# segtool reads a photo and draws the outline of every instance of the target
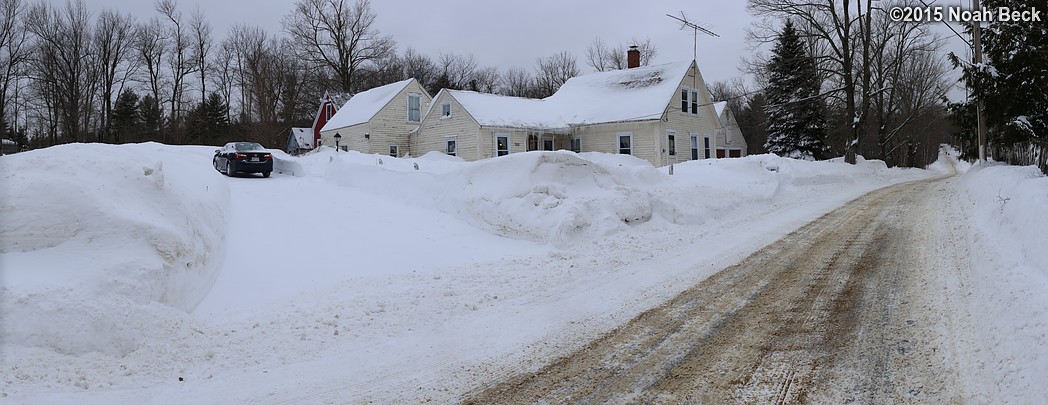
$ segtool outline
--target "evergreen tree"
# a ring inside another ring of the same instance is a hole
[[[187,142],[191,144],[210,145],[215,145],[223,143],[222,137],[229,125],[227,118],[228,107],[222,98],[218,93],[212,92],[205,101],[199,104],[190,113],[187,118],[188,132],[188,137]]]
[[[767,67],[769,74],[769,85],[766,91],[767,103],[764,108],[767,115],[767,142],[764,146],[768,152],[783,156],[810,159],[823,159],[828,150],[825,144],[826,132],[826,124],[823,115],[823,100],[819,97],[821,85],[814,59],[808,55],[804,45],[790,21],[788,20],[773,49],[773,55]]]
[[[113,131],[113,143],[120,143],[136,140],[137,136],[135,136],[141,129],[140,121],[138,111],[139,96],[133,90],[127,89],[120,94],[115,102],[111,112],[110,119],[111,130]]]
[[[145,140],[160,140],[160,132],[163,121],[163,111],[160,106],[159,101],[150,95],[146,95],[139,100],[138,109],[138,114],[142,127],[142,135]]]
[[[985,62],[980,66],[975,66],[959,60],[956,56],[952,56],[955,65],[965,64],[964,79],[974,91],[971,98],[967,104],[952,105],[955,121],[962,130],[958,136],[964,144],[969,145],[964,155],[974,157],[978,155],[974,120],[975,94],[982,94],[986,123],[988,144],[996,149],[1009,149],[1016,145],[1020,149],[1025,149],[1027,144],[1041,144],[1040,149],[1048,142],[1048,86],[1048,56],[1045,52],[1048,47],[1048,24],[1022,21],[1005,21],[993,20],[982,31],[982,42]],[[1013,10],[1029,10],[1032,6],[1042,2],[1032,2],[1028,0],[984,0],[983,8],[1009,7]],[[1038,162],[1015,162],[1025,164],[1042,163]]]

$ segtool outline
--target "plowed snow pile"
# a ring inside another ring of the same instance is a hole
[[[804,162],[767,155],[691,162],[661,169],[630,156],[593,153],[529,152],[471,163],[437,153],[408,159],[321,150],[298,158],[279,153],[274,176],[226,178],[210,167],[214,147],[173,147],[150,143],[135,145],[65,145],[0,158],[0,263],[2,270],[0,352],[0,397],[15,403],[382,403],[455,402],[463,392],[511,372],[539,365],[611,329],[841,204],[879,186],[935,175],[925,170],[886,169],[882,163]]]
[[[3,175],[0,203],[0,248],[3,280],[0,296],[3,313],[2,337],[4,343],[35,347],[69,355],[98,352],[121,357],[165,333],[163,325],[167,313],[189,311],[203,299],[220,270],[230,190],[220,179],[198,175],[209,168],[186,163],[184,149],[152,144],[119,147],[106,145],[64,145],[44,150],[5,156],[0,161],[0,171]]]
[[[970,278],[972,295],[967,299],[971,313],[975,340],[972,348],[977,365],[972,369],[977,376],[969,385],[970,393],[980,402],[1013,403],[1036,403],[1048,398],[1048,214],[1048,179],[1035,166],[1021,167],[999,165],[984,167],[975,166],[960,179],[958,187],[962,193],[958,197],[961,207],[967,210],[968,225],[966,238],[971,265]]]

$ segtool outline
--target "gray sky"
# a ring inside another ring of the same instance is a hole
[[[533,68],[537,59],[566,49],[577,56],[580,69],[585,73],[592,71],[585,63],[585,48],[598,36],[608,45],[628,44],[631,38],[650,39],[659,47],[655,63],[690,60],[693,53],[693,37],[691,29],[681,30],[680,24],[664,15],[683,12],[693,21],[719,34],[719,39],[699,33],[697,62],[706,82],[720,81],[743,75],[739,70],[740,58],[752,56],[752,51],[745,40],[746,29],[754,19],[746,12],[744,0],[657,0],[628,2],[593,0],[529,0],[525,1],[465,0],[420,1],[416,0],[371,0],[377,16],[376,23],[379,30],[394,37],[400,52],[410,46],[435,59],[440,52],[472,54],[481,66],[495,66],[501,69],[517,66]],[[273,35],[282,31],[281,21],[293,8],[294,0],[176,0],[187,18],[197,8],[203,11],[214,27],[216,37],[222,38],[235,23],[243,23],[260,26]],[[152,0],[85,0],[92,11],[115,8],[144,20],[156,14]],[[964,44],[947,30],[942,28],[950,44],[948,49],[963,53]],[[950,96],[964,95],[955,91]],[[58,3],[66,0],[47,0]]]
[[[745,10],[743,0],[658,0],[632,3],[585,0],[539,0],[517,1],[452,0],[430,1],[406,0],[371,0],[377,16],[376,25],[384,33],[393,35],[401,51],[409,46],[434,58],[442,51],[473,55],[481,66],[496,66],[503,69],[514,66],[533,67],[536,59],[564,50],[574,52],[584,73],[592,70],[584,63],[585,49],[597,36],[610,46],[628,43],[631,38],[650,38],[658,47],[657,63],[692,59],[693,39],[691,30],[681,31],[679,24],[664,15],[683,11],[693,20],[719,34],[720,39],[700,34],[698,48],[700,68],[706,81],[724,80],[740,74],[737,69],[740,56],[749,54],[745,42],[745,28],[751,19]],[[258,25],[275,34],[282,29],[281,20],[293,8],[294,0],[177,0],[178,5],[187,18],[199,6],[215,29],[216,37],[222,37],[235,22]],[[151,0],[86,0],[88,7],[96,13],[103,8],[118,9],[144,20],[156,14]],[[48,0],[63,4],[65,0]]]

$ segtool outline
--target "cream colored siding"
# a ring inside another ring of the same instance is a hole
[[[662,164],[676,163],[691,160],[691,152],[690,133],[698,133],[699,151],[699,158],[704,158],[702,141],[703,136],[709,136],[713,137],[718,127],[718,120],[714,106],[700,73],[693,67],[684,78],[668,105],[663,126],[663,132],[668,128],[676,131],[677,154]],[[698,95],[698,114],[681,111],[681,91],[685,88],[696,91]],[[715,144],[710,146],[716,148]]]
[[[457,136],[457,156],[470,160],[476,160],[477,147],[476,143],[481,129],[480,125],[469,115],[455,99],[446,92],[438,94],[438,99],[433,100],[435,107],[423,119],[420,127],[412,142],[411,151],[412,156],[420,156],[431,151],[445,152],[445,137],[452,136]],[[441,103],[449,103],[451,107],[451,116],[442,118],[440,108]],[[466,155],[468,149],[474,155]]]
[[[741,156],[747,156],[747,144],[738,125],[738,124],[730,110],[728,110],[726,106],[719,120],[720,128],[717,129],[716,143],[718,148],[730,150],[741,150]]]
[[[333,137],[336,132],[343,136],[340,145],[346,145],[351,150],[359,151],[363,153],[388,155],[390,145],[397,145],[402,155],[410,152],[409,135],[419,124],[407,121],[408,93],[414,93],[419,95],[423,113],[431,101],[430,97],[417,81],[412,80],[367,122],[362,124],[325,131],[321,133],[323,145],[331,146],[335,145]]]

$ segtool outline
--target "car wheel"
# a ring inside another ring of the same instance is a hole
[[[231,171],[229,162],[227,161],[225,165],[225,175],[228,176],[232,176],[232,172]]]
[[[271,174],[271,172],[270,171],[266,171],[262,173],[262,174],[264,178],[269,178]]]

